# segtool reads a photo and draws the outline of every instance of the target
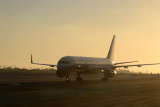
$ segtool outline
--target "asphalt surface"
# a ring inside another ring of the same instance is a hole
[[[24,74],[23,75],[17,74],[4,74],[0,76],[0,107],[12,106],[13,107],[26,107],[31,106],[42,107],[46,106],[59,107],[130,107],[160,107],[160,75],[144,75],[140,74],[134,75],[118,75],[111,79],[107,82],[102,82],[101,79],[102,75],[100,74],[94,75],[96,74],[90,75],[82,75],[85,81],[79,82],[75,82],[76,75],[70,75],[71,83],[67,84],[65,82],[65,78],[62,79],[55,76],[57,75],[40,75],[36,74],[32,75]]]

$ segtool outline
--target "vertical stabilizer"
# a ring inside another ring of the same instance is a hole
[[[117,36],[114,35],[112,40],[108,54],[107,59],[109,59],[113,61],[114,56],[114,52],[115,42],[115,37]]]

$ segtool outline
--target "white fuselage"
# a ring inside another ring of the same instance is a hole
[[[57,67],[57,75],[60,77],[64,77],[70,73],[70,72],[91,73],[100,72],[106,70],[113,70],[111,69],[114,65],[113,62],[109,59],[103,58],[87,57],[70,56],[69,56],[64,56],[66,57],[62,57],[58,62]]]

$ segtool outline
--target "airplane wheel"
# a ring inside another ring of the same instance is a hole
[[[76,81],[82,81],[84,79],[82,78],[76,78]]]

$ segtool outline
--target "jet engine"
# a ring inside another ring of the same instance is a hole
[[[116,71],[114,70],[108,69],[110,70],[106,70],[102,73],[104,73],[105,77],[111,78],[116,75]]]

